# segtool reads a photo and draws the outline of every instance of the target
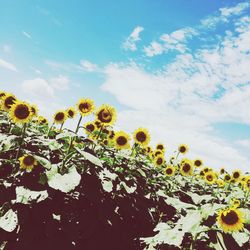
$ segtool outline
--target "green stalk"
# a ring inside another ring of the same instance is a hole
[[[16,156],[15,160],[16,162],[19,156],[22,144],[24,139],[25,133],[27,126],[27,125],[28,124],[24,123],[22,130],[21,140],[19,146]]]
[[[55,123],[56,122],[53,122],[49,129],[47,133],[46,138],[48,137],[51,130]]]
[[[65,122],[63,122],[60,127],[60,131],[61,133],[64,123]]]

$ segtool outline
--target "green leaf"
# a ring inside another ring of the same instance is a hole
[[[14,231],[18,223],[18,220],[17,213],[15,212],[11,209],[9,210],[1,217],[0,218],[0,228],[1,228],[6,231],[9,232],[10,232]]]
[[[245,229],[245,231],[243,232],[234,232],[232,233],[232,237],[233,237],[240,247],[242,247],[245,243],[250,241],[250,233],[249,231]]]
[[[246,224],[250,224],[250,210],[248,209],[242,208],[238,209],[241,211],[244,217],[244,219]]]
[[[45,158],[35,155],[34,156],[34,157],[41,165],[47,169],[50,169],[51,167],[51,162]]]
[[[97,166],[102,167],[102,163],[100,159],[89,153],[85,151],[78,149],[80,148],[75,147],[76,150],[86,159],[92,163]]]

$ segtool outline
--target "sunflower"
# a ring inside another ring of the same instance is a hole
[[[192,161],[191,161],[188,159],[183,159],[181,162],[180,169],[180,173],[184,176],[192,175],[193,174],[193,170]]]
[[[54,116],[54,122],[58,124],[60,124],[64,123],[67,118],[67,113],[64,111],[57,111]]]
[[[109,125],[113,124],[116,120],[116,109],[109,105],[102,105],[98,110],[96,113],[96,117],[98,121],[102,124]]]
[[[214,184],[216,180],[216,176],[214,172],[210,171],[206,173],[204,177],[204,179],[206,182],[206,183],[210,184]]]
[[[31,111],[32,117],[36,117],[38,114],[38,110],[37,106],[33,104],[34,105],[30,105],[30,109]]]
[[[231,200],[231,207],[236,208],[238,208],[240,205],[240,200],[236,199],[232,199],[234,200]]]
[[[231,180],[231,176],[228,174],[227,173],[224,177],[224,181],[227,182],[229,182]]]
[[[154,164],[158,167],[162,166],[165,162],[165,160],[163,156],[161,155],[160,155],[154,158]]]
[[[159,151],[165,152],[165,148],[164,144],[160,143],[159,142],[156,146],[156,150],[161,150]]]
[[[225,186],[225,182],[221,179],[217,179],[219,180],[216,180],[216,184],[220,187],[224,187]]]
[[[169,165],[170,166],[167,166],[165,170],[165,174],[168,176],[173,176],[175,172],[175,168],[173,166]]]
[[[201,167],[203,164],[202,160],[200,159],[195,159],[193,163],[195,167]]]
[[[66,110],[68,118],[72,119],[73,118],[75,117],[76,113],[75,109],[72,107],[70,107]]]
[[[77,108],[82,116],[85,116],[91,114],[94,110],[95,108],[94,101],[88,98],[86,99],[80,99],[78,103],[77,104]]]
[[[37,165],[37,162],[35,158],[31,155],[26,154],[24,155],[23,156],[19,158],[20,165],[20,169],[24,169],[30,171]]]
[[[245,190],[249,192],[250,190],[250,176],[247,176],[243,182],[243,186]]]
[[[150,146],[146,146],[148,147],[145,147],[145,150],[148,155],[151,151],[152,153],[152,148]]]
[[[48,124],[48,120],[44,117],[42,116],[38,116],[37,120],[39,124],[44,124],[42,125],[47,124]]]
[[[6,93],[2,91],[0,91],[0,100],[4,98],[6,95]]]
[[[86,134],[90,134],[96,130],[96,127],[94,123],[93,122],[89,122],[84,125],[84,126]]]
[[[25,123],[29,122],[32,118],[33,117],[29,104],[28,104],[25,102],[18,101],[11,105],[10,112],[10,116],[12,120],[16,123]]]
[[[116,132],[114,138],[115,147],[118,149],[128,149],[130,146],[129,142],[130,140],[130,136],[126,133],[122,131],[118,131],[120,132]]]
[[[242,230],[244,226],[243,224],[244,222],[244,218],[242,214],[238,209],[234,208],[229,208],[225,209],[221,209],[218,214],[217,217],[217,222],[220,228],[225,232],[233,232]]]
[[[108,138],[111,140],[114,139],[115,135],[115,132],[113,130],[109,130]]]
[[[150,140],[150,135],[147,129],[143,128],[139,128],[135,130],[133,134],[134,141],[142,146],[147,146],[149,144]]]
[[[163,157],[164,152],[160,150],[155,150],[154,153],[155,158],[156,157],[160,155],[162,155]]]
[[[238,181],[241,177],[242,175],[240,170],[236,170],[232,172],[232,175],[231,175],[234,180]]]
[[[226,173],[225,169],[223,168],[220,169],[220,174],[222,175]]]
[[[7,94],[3,97],[2,102],[2,109],[6,111],[9,111],[12,105],[17,101],[16,97],[12,94]]]
[[[178,148],[178,151],[183,154],[187,153],[188,149],[189,149],[187,145],[185,144],[180,144]]]

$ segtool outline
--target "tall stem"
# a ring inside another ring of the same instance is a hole
[[[26,122],[23,126],[22,132],[21,139],[18,150],[16,156],[15,160],[17,160],[19,156],[21,148],[24,138],[27,125]]]
[[[48,137],[51,130],[55,123],[56,122],[53,122],[48,131],[46,137]]]
[[[64,123],[65,122],[63,122],[60,127],[60,131],[61,133]]]

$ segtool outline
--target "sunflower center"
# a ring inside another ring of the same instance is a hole
[[[23,104],[19,104],[15,109],[14,114],[16,118],[24,120],[25,119],[28,117],[29,117],[30,113],[29,107],[28,106]]]
[[[69,116],[72,117],[74,116],[74,112],[71,110],[69,110],[68,113]]]
[[[230,176],[228,175],[226,175],[225,178],[225,180],[228,180],[226,181],[230,180]]]
[[[237,172],[236,171],[233,175],[233,176],[235,179],[239,178],[240,174]]]
[[[186,147],[185,146],[181,146],[179,149],[180,152],[182,153],[186,152]]]
[[[224,215],[222,212],[221,218],[224,223],[229,225],[233,225],[237,223],[239,220],[239,218],[236,212],[232,210],[230,210],[224,217]]]
[[[136,134],[136,138],[139,142],[143,142],[146,141],[146,134],[142,131],[141,131]]]
[[[102,122],[107,123],[111,122],[112,118],[112,114],[107,110],[103,109],[98,113],[98,119]]]
[[[198,167],[201,166],[201,161],[199,160],[195,160],[194,164]]]
[[[62,121],[64,118],[64,113],[60,112],[55,115],[55,120],[58,121]]]
[[[5,105],[9,110],[12,104],[13,105],[16,99],[14,97],[10,96],[6,98],[4,104],[5,102]]]
[[[127,143],[127,139],[123,136],[119,136],[116,141],[117,141],[117,144],[121,146],[125,145]]]
[[[83,113],[85,110],[85,112],[90,110],[90,104],[88,103],[80,103],[79,106],[79,111],[80,109]]]
[[[23,161],[23,163],[27,166],[32,166],[34,164],[35,160],[33,156],[26,156]]]
[[[184,172],[189,172],[191,168],[191,167],[188,163],[184,163],[183,168],[182,168]]]
[[[174,172],[173,171],[171,168],[167,168],[166,171],[167,174],[170,175]]]
[[[91,132],[93,132],[95,127],[94,126],[93,124],[90,124],[86,126],[86,129]]]
[[[213,180],[213,176],[211,175],[207,175],[206,178],[208,181],[212,181]]]
[[[163,150],[163,145],[159,145],[158,144],[157,149],[162,150]]]
[[[157,162],[158,165],[161,165],[163,163],[163,159],[162,158],[158,158],[156,162]]]

